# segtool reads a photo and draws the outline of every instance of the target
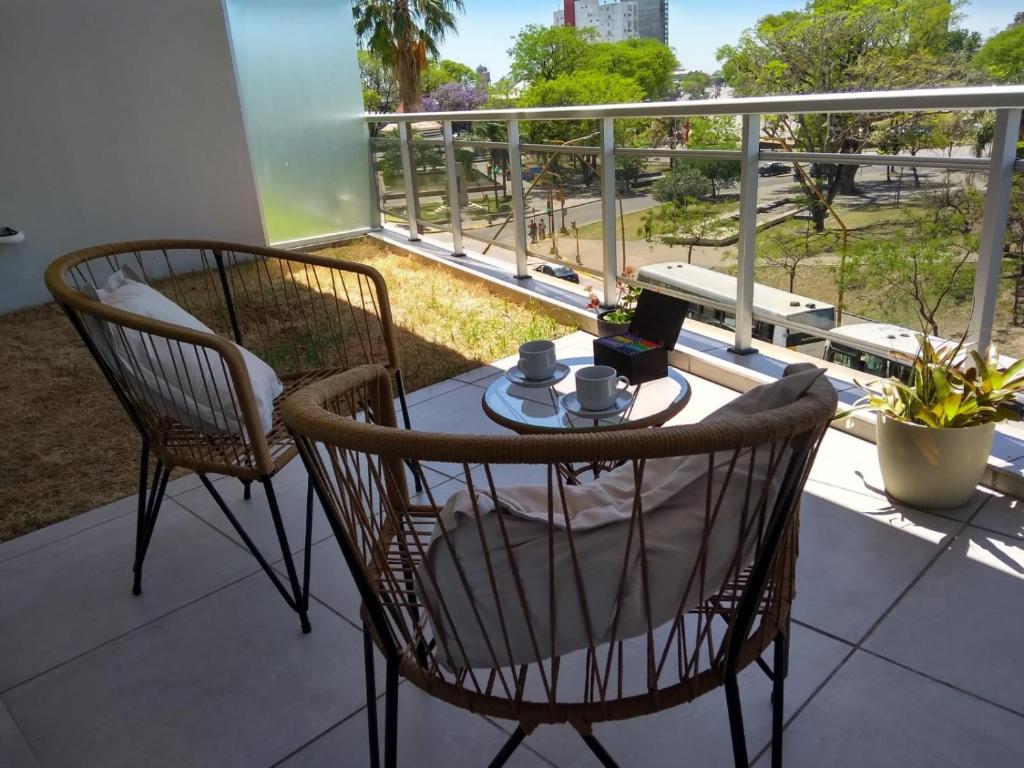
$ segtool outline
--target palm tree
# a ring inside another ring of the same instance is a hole
[[[362,43],[381,60],[384,65],[393,72],[399,87],[399,97],[403,112],[421,111],[421,73],[426,67],[428,58],[437,58],[439,54],[438,46],[449,30],[455,29],[455,14],[463,11],[463,0],[355,0],[353,7],[356,33]]]

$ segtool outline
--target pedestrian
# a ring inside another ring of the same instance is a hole
[[[543,219],[539,222],[539,239],[544,240],[546,237],[546,225]]]
[[[531,220],[528,229],[530,238],[532,243],[537,243],[537,224],[535,220]]]

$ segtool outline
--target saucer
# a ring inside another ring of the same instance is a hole
[[[513,367],[505,372],[505,378],[515,385],[527,388],[546,388],[554,386],[566,378],[570,371],[570,367],[562,363],[557,363],[553,375],[547,379],[539,380],[528,379],[518,367]]]
[[[571,392],[563,395],[560,399],[562,407],[571,414],[582,418],[597,419],[605,418],[621,414],[632,404],[634,397],[633,393],[627,392],[618,394],[612,407],[602,410],[592,410],[584,409],[580,404],[576,392]]]

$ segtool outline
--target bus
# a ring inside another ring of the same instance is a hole
[[[904,381],[909,381],[913,361],[919,349],[919,338],[921,334],[906,328],[878,322],[864,322],[833,328],[823,359],[857,371],[868,373],[873,377],[884,378],[894,377]],[[933,344],[943,344],[946,340],[931,338]]]
[[[755,283],[753,299],[753,323],[752,334],[754,338],[822,358],[826,351],[825,339],[808,332],[793,329],[787,326],[794,323],[827,331],[835,328],[835,307],[824,302],[764,285]],[[703,323],[730,330],[735,330],[735,310],[737,279],[727,274],[685,263],[667,262],[641,267],[636,281],[681,292],[691,302],[687,317]],[[708,303],[700,303],[703,297]]]

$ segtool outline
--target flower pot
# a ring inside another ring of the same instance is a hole
[[[935,509],[946,509],[961,506],[970,499],[982,477],[992,446],[995,424],[961,428],[933,428],[897,421],[879,414],[877,421],[877,447],[881,471],[886,491],[895,499],[913,506]]]
[[[628,322],[614,322],[603,318],[616,310],[608,310],[597,314],[598,337],[614,336],[628,332],[630,323]]]

